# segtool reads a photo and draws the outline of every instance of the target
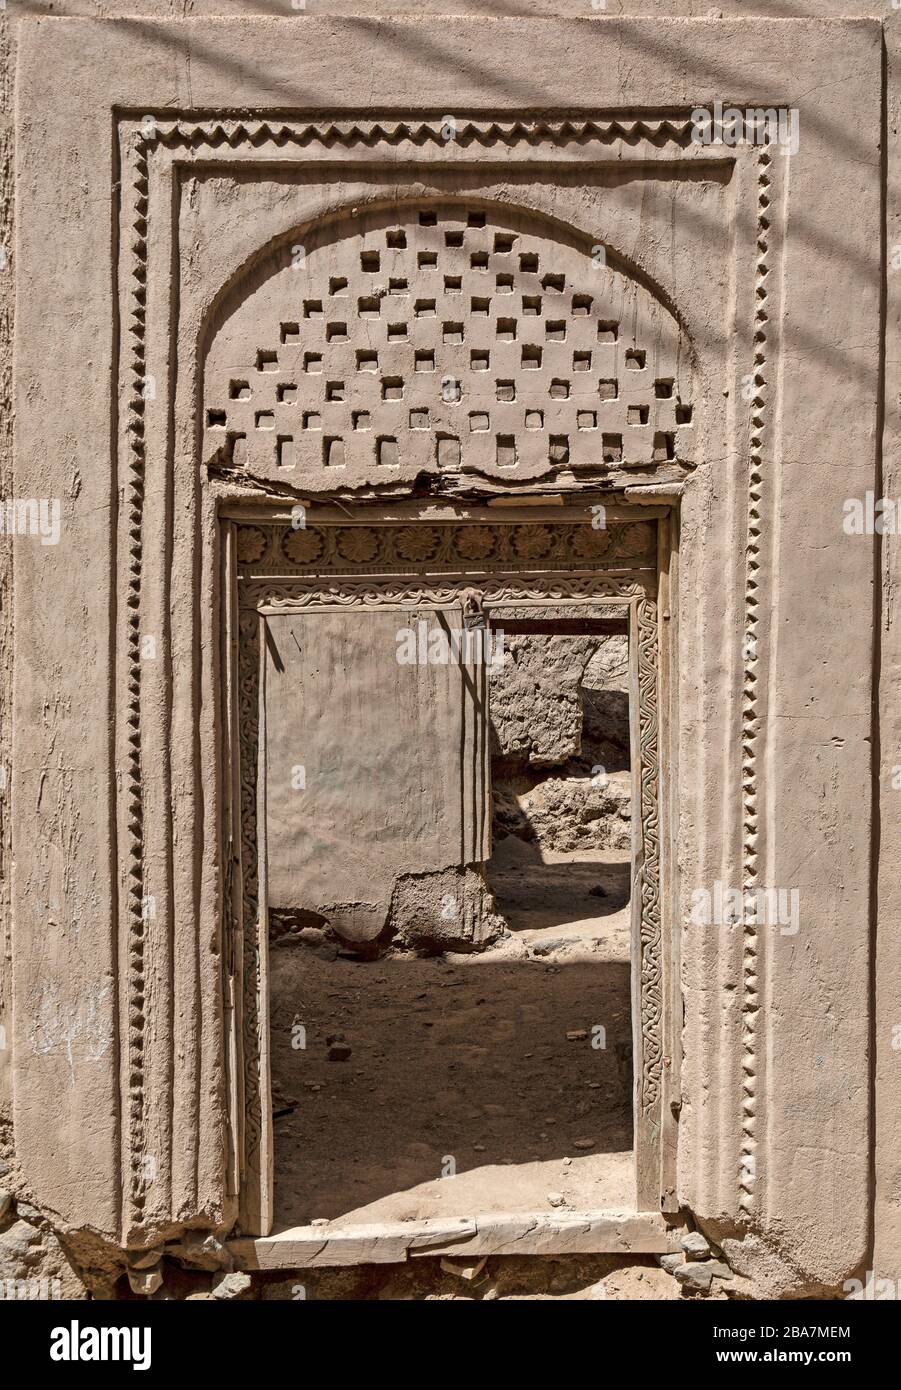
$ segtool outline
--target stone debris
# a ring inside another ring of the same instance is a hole
[[[708,1241],[700,1231],[693,1231],[682,1237],[680,1243],[682,1249],[690,1260],[696,1261],[709,1259],[711,1252]]]
[[[162,1261],[158,1260],[157,1264],[154,1268],[142,1269],[128,1268],[128,1281],[133,1293],[140,1296],[149,1297],[160,1289],[163,1283]]]
[[[31,1224],[20,1219],[12,1224],[3,1234],[0,1240],[0,1273],[6,1274],[8,1266],[11,1270],[16,1259],[24,1263],[27,1259],[29,1248],[41,1243],[41,1232]]]
[[[18,1215],[25,1220],[37,1225],[46,1222],[46,1216],[35,1206],[22,1200],[18,1200],[16,1206]]]
[[[702,1292],[709,1292],[714,1278],[729,1281],[732,1277],[732,1272],[724,1262],[706,1259],[701,1261],[689,1261],[677,1264],[671,1271],[678,1282],[689,1291]],[[661,1265],[670,1257],[664,1256]]]
[[[239,1298],[243,1294],[249,1291],[252,1286],[252,1280],[249,1274],[241,1272],[221,1273],[214,1277],[211,1290],[212,1298],[219,1300],[227,1300]]]
[[[169,1253],[180,1262],[190,1268],[214,1272],[218,1270],[230,1270],[232,1266],[232,1257],[227,1247],[214,1234],[201,1231],[188,1231],[178,1246]]]
[[[82,1299],[86,1297],[85,1286],[53,1233],[21,1218],[22,1204],[14,1202],[6,1215],[17,1217],[0,1232],[0,1300],[11,1281],[49,1290],[38,1296],[68,1299]],[[113,1297],[111,1286],[105,1284],[103,1297]]]
[[[706,1292],[710,1289],[713,1277],[713,1268],[709,1262],[689,1262],[678,1264],[672,1272],[679,1283],[690,1290]]]
[[[148,1249],[148,1250],[129,1252],[127,1257],[129,1268],[136,1270],[147,1270],[156,1268],[161,1262],[161,1252],[157,1249]]]
[[[352,1054],[352,1048],[347,1044],[344,1032],[339,1032],[326,1035],[327,1057],[329,1061],[347,1061]]]
[[[475,1261],[459,1259],[452,1257],[442,1257],[440,1263],[442,1271],[469,1282],[474,1281],[483,1270],[487,1261],[487,1257],[483,1257]]]
[[[501,788],[496,799],[496,828],[499,838],[505,833],[527,840],[534,840],[545,850],[569,852],[606,848],[628,850],[630,846],[631,796],[631,774],[627,772],[609,773],[603,784],[595,783],[586,773],[575,776],[550,776],[536,785],[521,791]]]

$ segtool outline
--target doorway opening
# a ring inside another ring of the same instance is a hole
[[[269,615],[264,647],[266,832],[275,1229],[322,1221],[351,1226],[465,1217],[484,1212],[538,1213],[636,1210],[633,1127],[632,911],[635,711],[630,709],[630,626],[627,605],[499,605],[468,629],[465,596],[443,607]],[[409,661],[398,660],[405,634],[412,634]]]

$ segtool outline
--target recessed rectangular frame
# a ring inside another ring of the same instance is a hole
[[[118,746],[129,789],[120,806],[121,844],[127,849],[121,901],[130,925],[124,930],[123,1025],[128,1044],[124,1065],[129,1079],[123,1137],[129,1136],[131,1179],[126,1207],[139,1226],[148,1220],[147,1197],[162,1196],[162,1178],[175,1181],[179,1156],[173,1151],[170,1173],[155,1169],[155,1193],[142,1178],[148,1101],[155,1114],[148,1127],[160,1127],[169,1087],[173,1101],[195,1104],[171,1073],[157,1081],[152,1092],[138,1082],[149,1052],[140,1037],[147,980],[142,941],[154,935],[162,944],[161,974],[170,968],[165,958],[179,931],[174,906],[167,941],[164,922],[146,923],[142,905],[149,896],[158,903],[171,901],[166,885],[153,886],[168,855],[174,859],[173,827],[151,810],[156,789],[145,790],[137,767],[132,726],[138,707],[152,711],[163,703],[165,672],[141,665],[133,599],[163,622],[163,606],[180,579],[196,592],[198,555],[173,544],[168,575],[156,568],[166,555],[137,535],[136,521],[145,504],[155,451],[185,438],[189,427],[197,449],[202,419],[200,362],[189,358],[175,383],[168,444],[155,433],[161,424],[158,407],[144,401],[144,386],[162,344],[145,331],[144,285],[153,263],[178,254],[175,223],[160,226],[160,243],[145,240],[145,224],[171,200],[181,207],[193,174],[214,171],[239,179],[265,177],[268,169],[285,169],[285,148],[298,150],[290,168],[304,177],[327,172],[357,179],[362,159],[369,177],[386,177],[385,149],[392,149],[390,172],[396,182],[400,158],[421,161],[421,137],[405,123],[354,122],[334,141],[334,125],[291,120],[255,128],[212,120],[184,122],[161,112],[152,117],[123,116],[118,129],[127,206],[138,216],[137,235],[121,246],[122,287],[130,331],[123,343],[126,505],[121,521],[121,554],[129,563],[126,635],[121,651],[120,699],[125,710]],[[640,117],[626,123],[586,121],[575,139],[567,121],[542,122],[525,140],[516,122],[502,137],[506,174],[517,163],[523,176],[556,158],[561,176],[572,181],[585,161],[621,159],[627,149],[639,165],[653,153],[655,162],[664,158],[687,179],[699,178],[707,168],[733,168],[733,152],[711,152],[690,144],[690,123],[685,115],[659,123]],[[158,470],[165,454],[156,460],[153,489],[171,493],[186,522],[210,536],[218,507],[246,491],[242,483],[198,489],[198,481],[174,475],[169,483]],[[495,178],[499,171],[492,122],[474,121],[475,143],[448,169],[430,129],[424,139],[434,159],[433,190],[447,189],[464,167]],[[214,728],[187,727],[191,702],[188,671],[175,675],[176,702],[171,716],[182,740],[210,738]],[[216,650],[216,598],[194,616],[201,649]],[[199,303],[179,302],[178,341],[197,341]],[[200,592],[212,592],[219,542],[200,551]],[[205,845],[215,836],[220,803],[203,796]],[[756,186],[757,166],[753,156],[734,165],[748,194]],[[192,896],[207,880],[184,857],[181,881]],[[155,747],[162,754],[170,733],[146,732],[140,761]],[[234,1155],[229,1155],[226,1200],[239,1201]],[[206,1108],[196,1112],[201,1125],[214,1125],[218,1136],[224,1116]],[[209,1009],[231,1008],[210,997],[210,975],[204,981]],[[339,182],[329,200],[338,204],[349,195]],[[675,1174],[669,1174],[667,1201],[675,1205]],[[242,254],[240,240],[228,250],[228,265]],[[144,808],[142,833],[137,835],[134,807]],[[265,1207],[258,1217],[245,1213],[247,1221],[265,1225]],[[159,160],[164,177],[155,183],[150,177]],[[225,787],[225,772],[218,767],[214,786]],[[207,670],[202,682],[220,679],[215,669]],[[197,1128],[193,1140],[203,1148],[203,1129]],[[665,467],[654,474],[663,483],[670,475]],[[582,491],[579,505],[588,505],[589,493]],[[197,1160],[209,1169],[207,1154]]]
[[[225,795],[223,856],[228,884],[224,986],[229,1012],[231,1166],[240,1201],[240,1224],[243,1235],[267,1237],[272,1228],[274,1165],[270,1086],[268,928],[266,915],[265,662],[263,658],[267,616],[290,613],[433,610],[461,600],[464,590],[477,587],[489,618],[502,624],[505,616],[560,613],[597,620],[625,610],[628,624],[632,794],[631,962],[634,1095],[635,1212],[585,1212],[595,1250],[618,1249],[623,1218],[639,1217],[643,1238],[667,1248],[661,1213],[675,1211],[675,1115],[672,1104],[678,1081],[678,1031],[673,1024],[672,969],[678,958],[672,905],[678,901],[674,858],[669,851],[676,781],[668,760],[674,756],[671,734],[673,654],[670,597],[675,569],[674,518],[664,508],[634,507],[631,527],[654,538],[653,550],[630,562],[626,557],[590,566],[570,554],[571,570],[557,563],[486,568],[484,560],[456,570],[392,573],[383,556],[395,549],[390,538],[430,524],[429,513],[412,504],[392,508],[386,520],[375,507],[311,513],[317,524],[348,532],[352,524],[380,534],[381,567],[347,573],[298,566],[293,575],[280,539],[291,535],[291,523],[258,512],[250,523],[223,518],[223,760]],[[554,549],[560,554],[574,530],[591,531],[584,502],[538,511],[534,508],[501,520],[486,507],[475,507],[440,529],[480,526],[501,539],[514,528],[557,533]],[[630,510],[621,508],[610,529],[610,556],[616,556],[618,535],[628,535]],[[251,554],[259,536],[265,551],[259,560],[241,563],[241,553]],[[500,1230],[508,1233],[516,1214],[493,1213]],[[366,1238],[375,1245],[395,1236],[372,1227]],[[278,1232],[271,1250],[287,1252]],[[550,1232],[541,1248],[554,1247]]]

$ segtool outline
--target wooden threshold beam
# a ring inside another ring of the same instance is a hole
[[[547,1255],[608,1253],[615,1254],[655,1254],[678,1250],[678,1235],[657,1212],[582,1212],[561,1210],[550,1213],[490,1213],[470,1218],[443,1218],[416,1221],[343,1226],[332,1223],[297,1227],[265,1237],[239,1237],[227,1243],[239,1269],[295,1269],[406,1262],[408,1258],[439,1255],[472,1256],[510,1254]]]

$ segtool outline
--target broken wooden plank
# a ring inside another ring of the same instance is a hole
[[[595,1213],[559,1210],[552,1213],[489,1213],[476,1217],[477,1230],[471,1237],[442,1249],[434,1245],[429,1253],[462,1255],[513,1254],[546,1255],[550,1254],[637,1253],[660,1253],[669,1250],[665,1221],[653,1213]]]
[[[333,1267],[375,1263],[403,1263],[412,1247],[428,1254],[435,1243],[447,1248],[475,1233],[476,1223],[464,1218],[358,1225],[344,1227],[329,1224],[295,1227],[272,1236],[239,1238],[227,1244],[240,1269]]]
[[[326,1224],[298,1227],[267,1237],[237,1239],[227,1243],[239,1269],[288,1269],[344,1266],[374,1263],[401,1263],[410,1257],[445,1255],[476,1256],[495,1254],[639,1254],[664,1253],[672,1248],[672,1238],[664,1218],[656,1213],[554,1211],[550,1213],[489,1213],[471,1218],[440,1219],[348,1226]]]

